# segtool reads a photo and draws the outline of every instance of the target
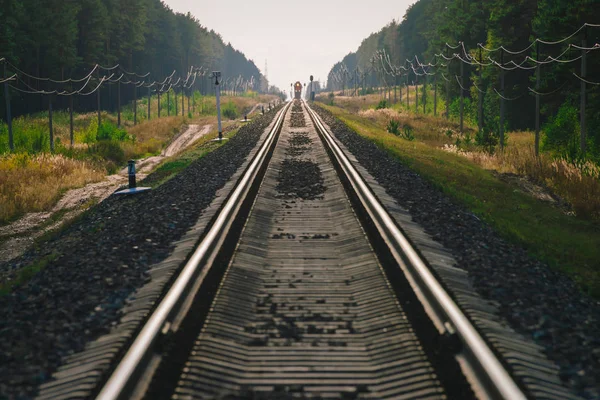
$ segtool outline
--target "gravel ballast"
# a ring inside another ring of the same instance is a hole
[[[41,246],[10,262],[0,266],[0,279],[5,280],[14,275],[22,267],[45,260],[47,265],[26,284],[0,299],[0,398],[29,398],[34,397],[37,386],[47,380],[60,364],[63,357],[82,350],[85,344],[106,333],[119,322],[120,311],[129,295],[149,281],[148,267],[164,259],[172,252],[174,245],[198,219],[203,210],[211,203],[217,190],[223,186],[242,164],[276,114],[276,109],[246,125],[224,145],[191,164],[186,170],[150,192],[133,197],[119,196],[109,198],[87,213],[77,222]]]
[[[468,272],[475,288],[481,297],[497,303],[501,316],[516,331],[530,338],[545,349],[546,355],[560,367],[560,376],[566,386],[580,396],[590,399],[600,398],[600,302],[583,295],[571,279],[528,255],[526,250],[501,238],[487,225],[404,165],[396,158],[350,129],[327,111],[315,106],[314,108],[329,126],[334,134],[369,172],[399,204],[410,212],[413,220],[421,225],[427,233],[451,251],[459,266]]]

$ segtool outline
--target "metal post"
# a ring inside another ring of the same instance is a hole
[[[157,91],[158,108],[157,113],[158,111],[158,118],[162,117],[161,116],[161,92],[159,88]]]
[[[48,104],[49,110],[49,124],[50,144],[50,150],[53,154],[54,150],[54,141],[53,124],[53,120],[52,115],[53,117],[52,102],[52,95],[49,95],[48,100],[49,98],[49,106]]]
[[[120,79],[118,83],[117,103],[118,117],[117,126],[120,127],[121,127],[121,84]]]
[[[74,135],[73,116],[73,95],[70,95],[69,98],[70,124],[70,146],[72,147],[74,144]]]
[[[464,92],[463,88],[464,82],[463,78],[464,74],[464,64],[461,60],[460,67],[460,120],[460,132],[463,133],[464,121]]]
[[[586,84],[585,80],[586,76],[586,50],[582,50],[581,69],[581,73],[582,81],[581,79],[580,116],[580,136],[581,156],[584,157],[586,152]],[[584,27],[584,36],[582,42],[582,46],[584,49],[587,45],[587,27]]]
[[[501,97],[500,102],[501,100],[500,111],[500,121],[499,134],[500,148],[503,149],[504,147],[504,134],[505,100],[505,77],[504,68],[501,71]],[[504,51],[505,50],[501,49],[501,66],[504,67],[503,57],[504,59]]]
[[[537,64],[536,71],[536,108],[535,131],[535,155],[537,156],[539,155],[540,123],[540,97],[539,93],[540,87],[540,81],[541,77],[540,72],[540,64]],[[536,60],[540,61],[539,60],[539,40],[536,44]]]
[[[4,84],[5,103],[6,107],[6,117],[8,129],[9,139],[9,147],[11,152],[14,151],[14,143],[12,125],[11,106],[9,88],[9,84],[7,80]],[[5,61],[4,66],[3,78],[6,79],[8,78],[6,70],[6,63]]]
[[[129,160],[128,163],[128,179],[129,189],[135,189],[137,185],[136,182],[136,177],[135,160]]]
[[[219,80],[222,74],[218,71],[214,71],[216,72],[213,72],[213,76],[215,79],[216,103],[218,122],[218,136],[219,140],[222,140],[222,129],[221,118],[220,97],[220,87]]]

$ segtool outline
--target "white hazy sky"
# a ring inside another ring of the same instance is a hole
[[[197,17],[202,25],[221,34],[224,41],[243,53],[256,64],[263,73],[267,59],[269,82],[284,90],[289,90],[290,83],[297,81],[308,82],[310,74],[324,82],[331,67],[348,53],[357,49],[363,39],[371,33],[378,31],[393,19],[401,20],[408,6],[417,0],[371,0],[367,2],[355,0],[228,0],[221,1],[193,0],[162,0],[175,11],[185,13],[190,12]]]

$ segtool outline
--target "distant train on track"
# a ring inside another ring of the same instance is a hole
[[[294,98],[299,100],[301,99],[302,85],[298,80],[294,85]]]

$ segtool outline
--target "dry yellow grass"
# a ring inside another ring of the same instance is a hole
[[[58,199],[65,190],[85,185],[85,184],[102,180],[105,172],[95,169],[88,163],[67,158],[60,155],[40,155],[32,156],[24,154],[14,154],[0,157],[0,223],[5,223],[25,213],[43,211],[49,209]]]
[[[65,190],[80,187],[92,182],[100,181],[106,172],[101,166],[101,160],[95,160],[94,164],[76,160],[60,155],[48,155],[8,154],[0,157],[0,224],[6,223],[27,212],[48,211],[56,202]],[[186,117],[181,116],[181,108],[178,116],[166,117],[166,109],[162,109],[161,118],[157,118],[158,102],[156,96],[151,103],[152,118],[145,121],[146,109],[141,103],[138,107],[138,125],[133,126],[133,122],[122,116],[122,124],[129,134],[135,137],[135,141],[126,141],[117,143],[123,149],[125,159],[135,159],[159,153],[187,123],[203,125],[209,124],[216,125],[216,115],[199,115],[199,104],[196,105],[196,114],[189,119],[186,100]],[[95,112],[74,115],[75,145],[73,150],[65,151],[65,154],[87,157],[88,145],[84,143],[86,132],[95,128],[97,116]],[[247,112],[257,103],[275,102],[276,96],[266,95],[259,95],[254,97],[237,97],[223,96],[223,102],[233,102],[240,114]],[[54,128],[55,138],[67,147],[70,140],[68,113],[60,112],[55,114]],[[47,117],[43,116],[28,117],[27,125],[47,128]],[[101,117],[103,122],[117,123],[117,116],[103,111]],[[203,99],[208,104],[216,102],[214,97],[207,97]],[[113,170],[123,166],[110,164]],[[167,102],[161,98],[161,108]]]
[[[537,158],[534,151],[534,133],[525,131],[507,132],[508,142],[504,150],[490,154],[474,144],[477,128],[465,123],[463,133],[460,133],[458,122],[429,114],[425,115],[414,112],[414,88],[411,87],[411,106],[408,110],[398,104],[390,108],[375,110],[374,108],[381,99],[379,94],[356,97],[335,96],[334,101],[335,105],[368,120],[381,129],[385,129],[390,119],[399,120],[401,129],[405,126],[411,127],[416,140],[434,148],[441,148],[467,158],[484,168],[502,173],[514,174],[549,188],[557,195],[570,203],[578,217],[600,219],[600,167],[590,162],[578,166],[561,159],[556,159],[550,154],[543,153]],[[321,100],[326,102],[327,96],[322,94]]]
[[[548,154],[543,153],[536,157],[533,145],[533,134],[528,132],[516,132],[509,135],[510,139],[509,144],[504,151],[491,154],[479,151],[466,151],[452,145],[445,145],[444,149],[470,159],[485,169],[494,170],[500,173],[507,173],[525,177],[531,181],[545,186],[570,203],[578,216],[600,219],[600,171],[600,167],[592,162],[588,162],[582,165],[575,165],[563,159],[557,159]]]

